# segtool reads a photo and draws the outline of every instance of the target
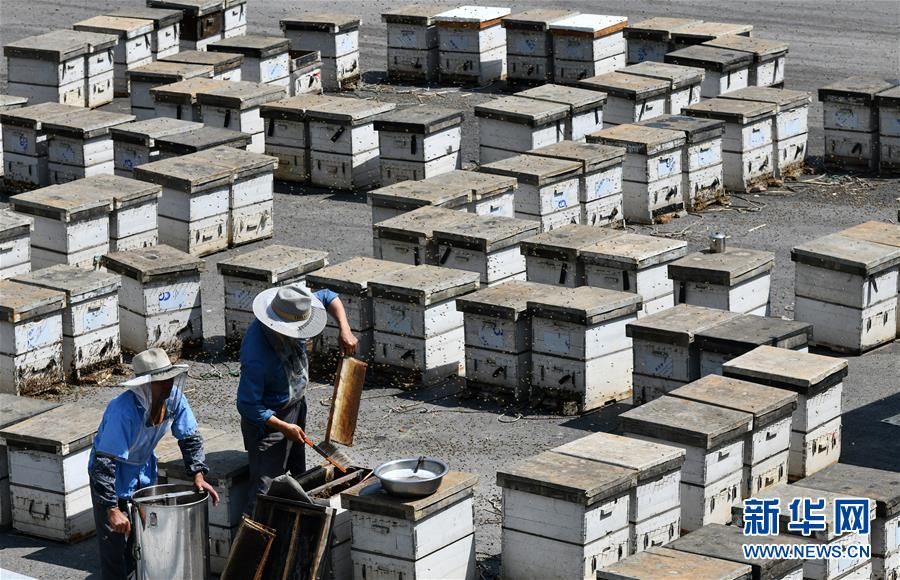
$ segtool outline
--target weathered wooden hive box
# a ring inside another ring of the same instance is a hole
[[[683,113],[688,116],[725,121],[725,130],[722,145],[723,154],[724,185],[729,190],[743,192],[765,187],[776,171],[778,160],[774,158],[773,147],[777,108],[775,104],[756,101],[748,101],[725,98],[713,98],[683,109]]]
[[[2,123],[4,176],[5,181],[19,184],[25,187],[42,186],[49,185],[48,156],[49,141],[44,124],[55,118],[78,111],[83,111],[83,107],[48,102],[0,112],[0,123]]]
[[[377,276],[369,281],[368,290],[373,300],[375,361],[402,376],[409,375],[417,382],[427,386],[448,377],[463,374],[465,361],[463,315],[455,309],[455,298],[478,289],[480,276],[476,273],[428,265],[423,265]]]
[[[750,53],[753,58],[749,71],[748,86],[768,87],[777,86],[783,86],[785,77],[785,67],[788,50],[788,44],[782,41],[737,35],[726,35],[703,43],[704,46],[710,46]]]
[[[159,151],[158,160],[170,159],[225,146],[246,151],[252,143],[252,136],[239,131],[202,125],[198,127],[157,138],[155,142]]]
[[[0,281],[31,271],[31,251],[30,247],[31,233],[34,227],[34,221],[32,217],[6,209],[0,211]]]
[[[114,171],[115,175],[129,178],[133,177],[133,169],[140,165],[160,159],[160,150],[157,140],[203,127],[201,123],[181,120],[165,117],[155,117],[144,120],[126,123],[109,129],[113,140],[114,158]]]
[[[639,223],[652,224],[662,217],[681,214],[685,211],[685,193],[682,186],[683,161],[686,139],[683,132],[640,125],[628,124],[608,128],[588,136],[588,142],[626,148],[623,169],[623,211],[626,220]]]
[[[569,113],[565,119],[564,134],[564,140],[583,142],[587,135],[603,128],[603,108],[606,102],[606,96],[602,93],[581,88],[554,84],[545,84],[519,92],[517,96],[566,105],[569,109]]]
[[[124,17],[100,15],[75,23],[73,29],[80,31],[108,34],[116,36],[118,40],[113,52],[114,72],[114,95],[119,96],[128,96],[129,92],[128,78],[125,72],[129,69],[147,64],[153,61],[151,38],[154,33],[153,21]]]
[[[289,51],[290,60],[289,96],[316,95],[323,93],[323,89],[321,77],[322,73],[322,59],[318,50],[298,49]]]
[[[837,462],[841,452],[841,396],[843,391],[842,380],[848,373],[846,360],[827,357],[768,346],[761,346],[753,351],[724,363],[723,374],[727,377],[737,378],[796,392],[799,398],[792,419],[789,467],[789,476],[792,481],[808,476]]]
[[[728,247],[722,253],[708,250],[692,253],[668,265],[668,275],[676,285],[676,302],[761,316],[768,316],[770,307],[771,277],[775,262],[774,252]]]
[[[240,341],[255,318],[252,307],[254,298],[262,291],[272,287],[298,284],[303,286],[306,275],[327,265],[327,252],[283,245],[270,245],[217,263],[218,272],[223,278],[225,301],[225,317],[226,339]]]
[[[879,151],[879,170],[883,172],[898,172],[900,168],[900,85],[891,89],[882,92],[875,97],[875,104],[879,121],[878,135]]]
[[[890,246],[900,248],[900,229],[895,225],[877,221],[869,221],[844,230],[840,234],[844,236],[861,240]],[[898,274],[898,311],[900,311],[900,274]],[[897,317],[897,335],[900,336],[900,314]]]
[[[161,62],[172,62],[213,67],[213,79],[224,81],[241,81],[243,55],[236,53],[227,53],[202,50],[184,50],[160,59]]]
[[[592,14],[575,14],[556,21],[550,24],[550,31],[553,38],[553,78],[556,83],[573,84],[580,80],[615,71],[626,64],[626,45],[623,33],[628,21],[626,16],[616,16]]]
[[[438,30],[439,62],[439,74],[442,82],[469,85],[487,85],[507,77],[506,51],[507,39],[506,31],[502,24],[502,18],[511,14],[510,8],[488,6],[466,5],[440,13],[433,18]]]
[[[382,275],[409,269],[408,265],[396,262],[365,257],[357,257],[336,265],[328,266],[307,275],[306,283],[310,290],[330,289],[339,294],[351,329],[359,341],[357,356],[363,360],[372,361],[374,356],[374,311],[373,300],[368,291],[368,283]],[[315,352],[336,353],[340,351],[338,339],[339,329],[330,316],[325,329],[316,339]]]
[[[556,453],[636,471],[636,486],[632,488],[629,498],[628,520],[630,531],[630,541],[629,554],[635,554],[649,548],[667,544],[680,537],[681,525],[681,505],[680,494],[681,472],[687,452],[681,448],[608,433],[594,433],[553,449]]]
[[[10,280],[0,281],[0,335],[3,339],[0,348],[0,391],[11,395],[38,394],[64,381],[62,350],[62,315],[66,305],[66,295],[61,292],[31,286]]]
[[[87,178],[68,184],[72,191],[87,197],[91,197],[104,201],[110,201],[112,209],[109,215],[109,243],[110,251],[119,251],[154,246],[158,241],[158,203],[161,192],[161,186],[133,179],[110,175],[101,175]]]
[[[643,300],[643,307],[638,314],[639,318],[657,313],[675,306],[674,287],[667,275],[668,264],[684,256],[687,251],[687,242],[638,234],[625,233],[602,240],[580,249],[579,263],[584,273],[585,285],[640,294]]]
[[[434,17],[452,7],[444,4],[434,5],[412,4],[389,10],[381,14],[381,20],[385,23],[387,32],[387,72],[390,79],[396,81],[428,82],[437,80],[439,73],[439,55],[438,32]]]
[[[699,348],[694,341],[696,333],[740,316],[727,311],[680,304],[676,306],[642,318],[626,327],[627,334],[633,339],[634,367],[633,385],[634,389],[634,404],[638,405],[654,400],[683,385],[701,378]]]
[[[13,529],[27,535],[67,542],[77,542],[93,534],[95,528],[87,467],[94,437],[102,417],[102,409],[71,403],[53,408],[24,420],[0,429],[0,440],[5,442],[9,465],[9,478]]]
[[[0,95],[0,114],[18,109],[26,106],[29,98],[10,95]],[[1,177],[4,173],[3,152],[2,124],[0,124],[0,175]]]
[[[669,85],[667,90],[665,112],[669,114],[680,114],[682,108],[699,102],[701,97],[701,85],[705,77],[705,72],[702,68],[659,62],[644,62],[622,68],[623,73],[667,81]]]
[[[631,338],[623,331],[627,324],[637,320],[636,312],[641,308],[641,297],[636,294],[583,286],[575,288],[559,288],[556,294],[527,303],[532,319],[532,398],[566,414],[581,413],[627,398],[631,395],[633,362]]]
[[[94,108],[111,103],[114,96],[115,72],[114,57],[118,39],[115,35],[102,33],[79,31],[72,31],[71,34],[76,35],[87,43],[87,52],[85,56],[85,66],[84,70],[85,78],[84,99],[83,106]]]
[[[374,127],[374,122],[380,115],[394,110],[395,104],[351,98],[341,98],[318,102],[309,106],[306,113],[309,135],[311,184],[342,190],[360,189],[376,184],[380,178],[380,160],[378,135]]]
[[[103,257],[102,263],[107,269],[122,275],[122,285],[119,291],[119,315],[122,349],[137,353],[150,348],[159,347],[174,353],[180,352],[182,348],[203,338],[200,275],[205,268],[205,261],[165,245],[112,253]]]
[[[728,523],[731,519],[731,507],[741,504],[745,438],[752,430],[753,414],[670,396],[663,396],[644,405],[631,409],[619,417],[619,427],[624,435],[686,449],[686,459],[682,468],[681,493],[682,530],[692,531],[710,523]]]
[[[198,94],[203,91],[210,91],[228,86],[229,81],[199,77],[196,77],[181,81],[151,88],[150,92],[154,100],[156,117],[169,117],[182,120],[199,122],[203,121],[201,107],[198,101]]]
[[[212,78],[214,68],[209,65],[205,65],[163,61],[155,61],[148,64],[130,69],[126,73],[130,88],[131,113],[139,120],[148,120],[166,118],[157,116],[156,103],[150,89],[198,77],[203,78]]]
[[[630,499],[636,485],[636,470],[548,451],[518,462],[497,472],[497,485],[502,488],[502,578],[532,580],[551,578],[590,579],[595,577],[597,571],[630,555],[629,521]]]
[[[378,141],[380,153],[381,185],[387,185],[401,181],[428,179],[461,168],[460,146],[463,111],[427,105],[393,110],[382,115],[374,123],[374,130],[378,132]]]
[[[686,553],[663,547],[654,547],[599,571],[596,576],[598,580],[639,580],[647,578],[698,578],[724,580],[749,580],[753,578],[751,565]]]
[[[515,96],[498,98],[475,106],[474,113],[478,119],[479,131],[479,157],[482,165],[509,158],[533,149],[556,143],[565,138],[565,121],[570,112],[566,105]]]
[[[48,136],[48,169],[50,183],[63,183],[90,176],[114,173],[114,160],[113,141],[109,131],[111,127],[134,121],[135,117],[129,114],[123,114],[94,110],[82,110],[55,117],[43,124]]]
[[[243,55],[240,80],[245,81],[289,87],[290,83],[290,44],[287,38],[258,35],[242,35],[222,39],[210,44],[207,48],[207,52],[217,52]]]
[[[378,574],[388,578],[402,578],[412,580],[422,580],[433,578],[472,580],[476,577],[474,506],[474,489],[478,481],[478,476],[451,470],[443,479],[437,491],[424,498],[400,498],[389,495],[376,480],[371,480],[363,485],[355,486],[341,493],[341,505],[350,511],[352,524],[351,556],[353,568],[353,578],[376,578]]]
[[[433,181],[442,183],[450,187],[460,186],[470,188],[471,192],[470,200],[467,208],[469,212],[479,215],[488,215],[496,217],[514,217],[514,203],[517,186],[517,180],[509,176],[496,175],[477,171],[459,170],[454,170],[441,175]]]
[[[225,10],[223,24],[223,37],[229,38],[246,35],[247,31],[247,4],[250,3],[246,0],[225,0]]]
[[[634,23],[630,23],[623,31],[627,44],[627,64],[631,65],[646,61],[663,63],[665,54],[672,50],[672,32],[691,25],[700,23],[702,21],[685,18],[656,17]]]
[[[752,37],[753,25],[749,24],[699,21],[684,26],[672,31],[671,36],[673,50],[677,50],[707,42],[724,36],[737,35],[748,37]]]
[[[879,156],[879,120],[878,109],[875,102],[876,96],[897,86],[896,81],[869,77],[855,76],[821,87],[818,92],[818,99],[822,103],[823,109],[825,163],[831,167],[871,170],[878,168]]]
[[[525,257],[527,277],[528,281],[573,288],[587,285],[584,265],[580,259],[583,250],[599,242],[621,235],[619,231],[576,224],[570,224],[523,240],[521,244],[521,252]]]
[[[373,253],[376,258],[413,265],[427,264],[438,265],[439,252],[434,239],[435,229],[448,227],[454,224],[473,221],[476,217],[465,212],[428,205],[373,224]]]
[[[400,182],[370,191],[367,195],[368,202],[372,209],[372,223],[375,224],[421,207],[432,206],[465,211],[471,199],[470,187],[460,183],[446,183],[440,178],[429,180]]]
[[[700,87],[701,97],[705,99],[718,97],[723,94],[749,86],[750,69],[753,64],[753,57],[752,53],[702,44],[695,45],[668,53],[665,57],[665,63],[705,69],[705,74]]]
[[[121,355],[118,310],[118,292],[121,282],[118,275],[100,271],[86,270],[66,265],[57,265],[17,277],[14,281],[65,293],[66,305],[62,313],[62,346],[64,374],[79,380],[89,373],[118,364],[121,360]]]
[[[262,154],[265,150],[264,135],[264,123],[259,113],[260,106],[268,102],[278,100],[286,96],[286,87],[245,81],[227,82],[219,88],[198,91],[197,100],[201,110],[201,119],[207,126],[236,130],[251,135],[252,141],[246,150]]]
[[[538,8],[515,13],[503,18],[502,25],[506,31],[507,84],[511,86],[539,86],[543,83],[552,82],[554,76],[553,59],[553,38],[549,30],[550,24],[566,17],[574,15],[572,11],[553,8]]]
[[[712,374],[721,375],[723,363],[753,350],[759,346],[767,345],[806,353],[813,334],[813,324],[778,318],[758,316],[749,314],[737,317],[696,333],[695,341],[700,351],[700,362],[701,376]]]
[[[665,114],[669,83],[665,80],[617,72],[611,72],[578,81],[577,86],[585,89],[603,92],[607,97],[603,121],[605,128],[622,124],[638,122]]]
[[[109,216],[112,209],[111,199],[99,199],[92,195],[86,194],[78,183],[52,186],[10,197],[10,207],[16,212],[28,215],[34,220],[34,230],[31,236],[31,257],[32,269],[36,270],[56,264],[67,264],[90,269],[96,268],[99,257],[109,251]]]
[[[526,155],[512,157],[481,166],[478,171],[515,178],[518,184],[514,202],[515,218],[539,221],[542,231],[548,231],[569,224],[578,224],[581,220],[581,207],[579,201],[579,179],[584,164],[575,161]]]
[[[322,60],[321,79],[322,87],[327,91],[340,91],[354,88],[360,82],[362,71],[360,62],[359,41],[359,29],[362,22],[358,16],[341,13],[304,13],[300,15],[281,19],[280,25],[285,37],[289,39],[292,49],[318,50]]]
[[[310,152],[308,120],[306,114],[309,107],[321,102],[326,102],[339,99],[335,97],[313,94],[305,94],[269,102],[260,107],[260,114],[265,125],[265,154],[278,158],[278,165],[275,170],[275,177],[280,180],[302,183],[308,181],[310,170]]]
[[[860,353],[894,340],[897,335],[897,290],[900,259],[900,243],[880,243],[872,240],[890,241],[890,235],[862,239],[837,233],[804,243],[792,249],[791,258],[795,263],[795,319],[813,324],[813,343],[841,352]]]
[[[224,37],[225,21],[225,0],[146,0],[147,7],[173,9],[181,11],[183,15],[180,30],[179,46],[182,51],[188,51],[193,50],[204,51],[207,45]]]
[[[133,19],[148,20],[153,23],[153,31],[150,35],[150,44],[153,61],[178,53],[183,15],[182,10],[144,7],[125,7],[109,13],[105,16],[121,17]]]

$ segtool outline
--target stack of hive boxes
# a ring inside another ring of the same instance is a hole
[[[241,74],[241,80],[246,81],[281,86],[287,88],[290,84],[290,68],[289,41],[283,37],[274,37],[255,35],[243,35],[222,39],[210,44],[206,49],[210,52],[242,55]]]
[[[461,168],[460,146],[463,111],[425,105],[395,110],[384,114],[374,122],[374,128],[378,133],[381,174],[380,185],[388,185],[402,181],[428,179]]]
[[[580,80],[611,72],[625,66],[626,56],[626,46],[622,30],[627,26],[627,18],[623,16],[615,16],[591,14],[575,14],[555,21],[549,26],[553,41],[553,50],[554,80],[559,83],[572,84]]]
[[[359,29],[361,22],[360,17],[339,13],[305,13],[298,16],[281,19],[280,25],[285,37],[290,41],[291,48],[295,50],[315,50],[320,53],[322,61],[321,79],[322,87],[327,91],[340,91],[350,89],[357,85],[361,78],[361,72],[359,46]]]
[[[310,155],[308,121],[306,113],[309,106],[337,98],[317,95],[304,95],[268,102],[260,107],[260,114],[265,124],[265,153],[279,160],[275,172],[276,179],[301,183],[308,181],[310,172]]]
[[[84,110],[80,107],[56,103],[40,103],[0,113],[0,120],[4,136],[3,145],[4,180],[30,189],[34,186],[49,186],[48,154],[49,144],[45,123],[57,117]]]
[[[461,187],[470,191],[470,198],[467,207],[467,211],[478,215],[486,215],[496,217],[514,217],[514,202],[517,183],[516,178],[473,171],[455,170],[441,175],[432,181],[442,183],[452,187]]]
[[[183,51],[194,50],[203,51],[208,44],[224,37],[225,19],[225,0],[146,0],[147,7],[154,8],[172,9],[181,11],[183,16],[180,29],[179,47]]]
[[[877,221],[869,221],[847,229],[842,231],[841,235],[852,238],[890,246],[900,248],[900,229],[895,225]],[[898,272],[898,309],[897,322],[898,336],[900,336],[900,272]]]
[[[393,81],[429,82],[437,80],[439,72],[439,55],[438,32],[434,17],[450,8],[445,5],[408,5],[382,13],[381,18],[386,25],[387,35],[387,76]]]
[[[736,35],[727,35],[705,42],[704,45],[750,53],[753,58],[749,71],[748,85],[752,87],[784,86],[786,56],[788,52],[788,44],[780,41]]]
[[[30,238],[34,226],[32,217],[8,210],[0,210],[0,281],[29,272],[31,268],[31,259]]]
[[[585,265],[581,260],[583,250],[599,242],[621,235],[621,233],[610,229],[571,224],[532,237],[522,242],[521,251],[525,257],[527,277],[528,281],[573,288],[586,285]],[[620,290],[621,286],[611,289]]]
[[[545,84],[517,93],[517,96],[566,105],[569,109],[569,113],[565,119],[564,134],[564,139],[572,141],[583,142],[587,135],[603,128],[603,111],[606,101],[606,95],[600,92],[569,86],[553,84]]]
[[[513,96],[496,99],[474,107],[474,112],[479,121],[479,158],[482,165],[516,156],[517,154],[556,143],[565,139],[565,121],[569,114],[569,108],[564,104]]]
[[[125,17],[111,16],[97,16],[76,23],[72,26],[75,30],[113,35],[119,38],[114,50],[114,95],[119,96],[128,96],[129,88],[127,70],[151,63],[154,59],[152,49],[152,37],[154,33],[154,25],[152,21]]]
[[[223,23],[223,34],[224,38],[229,38],[246,35],[247,29],[247,0],[225,0],[225,9]]]
[[[622,73],[668,81],[669,85],[666,94],[666,101],[665,112],[669,114],[678,115],[684,107],[700,102],[701,94],[701,85],[705,77],[705,71],[700,68],[666,63],[650,62],[643,62],[623,68]]]
[[[241,81],[222,83],[219,87],[199,91],[196,98],[200,109],[200,117],[205,125],[240,131],[251,136],[253,140],[246,150],[262,154],[265,149],[264,122],[260,116],[260,105],[286,97],[286,87]]]
[[[449,209],[465,210],[469,205],[471,197],[470,188],[466,187],[459,183],[446,183],[444,179],[438,178],[429,180],[417,181],[404,181],[370,191],[367,196],[369,204],[372,208],[372,223],[377,224],[385,220],[422,207],[431,206]]]
[[[554,77],[553,56],[553,38],[549,30],[550,24],[573,14],[571,11],[551,8],[547,9],[539,8],[512,14],[501,19],[506,32],[507,83],[511,86],[521,86],[538,85],[552,81]]]
[[[603,122],[605,128],[618,125],[643,121],[665,114],[669,82],[661,79],[627,74],[623,72],[613,72],[580,80],[576,86],[586,89],[604,93],[606,97]]]
[[[479,6],[466,5],[437,14],[434,18],[438,31],[439,63],[440,79],[444,82],[479,85],[486,85],[505,78],[507,73],[506,50],[507,41],[506,32],[502,25],[502,18],[511,14],[511,9],[503,7]]]
[[[133,169],[140,165],[158,160],[160,156],[160,149],[156,140],[203,127],[201,123],[181,120],[165,117],[158,117],[140,121],[128,123],[109,128],[113,140],[114,158],[114,175],[129,178],[133,177]]]
[[[154,246],[158,241],[158,201],[161,194],[161,186],[132,179],[109,175],[101,175],[78,180],[67,185],[68,190],[89,198],[97,199],[111,204],[111,210],[109,214],[109,251],[119,251]]]
[[[151,89],[157,87],[179,82],[196,77],[207,78],[213,78],[213,67],[208,65],[160,61],[155,62],[128,70],[126,74],[130,88],[131,113],[139,120],[152,120],[157,117],[155,100]]]
[[[704,44],[691,46],[668,53],[665,57],[665,63],[705,69],[705,73],[701,85],[701,97],[705,99],[714,98],[729,92],[741,89],[749,86],[750,69],[753,63],[753,54],[725,48],[720,48]]]
[[[21,108],[27,105],[28,101],[28,97],[21,97],[10,95],[0,95],[0,114],[17,109]],[[0,177],[4,172],[3,151],[2,124],[0,124]]]
[[[439,256],[434,238],[434,231],[439,228],[446,228],[458,223],[469,223],[475,217],[465,212],[428,205],[373,224],[373,253],[376,258],[413,265],[427,264],[439,265]]]
[[[179,63],[212,67],[212,78],[216,80],[233,81],[241,81],[243,55],[236,53],[222,53],[203,50],[185,50],[159,60],[163,62]]]
[[[879,150],[879,170],[883,172],[897,172],[900,168],[900,85],[878,94],[875,98],[879,122],[878,136]]]
[[[226,81],[201,77],[196,77],[166,85],[157,86],[150,89],[150,93],[153,97],[156,117],[169,117],[181,120],[185,120],[198,122],[202,121],[201,109],[197,99],[198,94],[202,91],[209,91],[229,86]]]
[[[50,183],[64,183],[90,176],[107,174],[114,175],[114,149],[110,128],[133,121],[135,116],[102,111],[84,109],[55,116],[44,124],[48,137],[48,170]]]
[[[826,165],[841,168],[873,170],[879,166],[879,117],[876,102],[877,95],[898,86],[898,82],[876,78],[854,76],[819,88],[818,97],[823,106],[824,143]]]
[[[153,61],[175,54],[179,51],[180,33],[183,14],[182,10],[144,7],[125,7],[105,15],[108,16],[152,21],[153,31],[150,36],[151,52]]]
[[[647,61],[654,62],[663,62],[666,54],[671,51],[673,47],[671,37],[672,32],[681,28],[701,22],[693,19],[662,17],[656,17],[628,25],[624,30],[624,36],[627,42],[627,61],[629,65]]]
[[[290,71],[288,96],[296,96],[308,94],[321,94],[323,90],[321,78],[322,60],[319,51],[302,49],[289,51],[290,60],[289,64]]]

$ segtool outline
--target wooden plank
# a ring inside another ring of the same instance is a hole
[[[63,455],[67,455],[91,445],[102,418],[103,410],[97,407],[87,406],[80,403],[71,403],[57,407],[39,415],[0,430],[0,439],[9,445],[11,443],[29,448],[40,449]]]
[[[326,439],[343,445],[352,446],[354,433],[356,428],[362,390],[368,365],[364,362],[352,357],[345,357],[340,360],[335,379],[334,391],[326,431]]]

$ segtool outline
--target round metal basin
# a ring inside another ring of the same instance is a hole
[[[442,479],[449,470],[448,464],[441,460],[427,457],[422,463],[417,472],[413,472],[419,460],[418,458],[406,458],[385,463],[377,467],[374,472],[381,482],[383,488],[392,495],[404,497],[424,497],[430,495],[436,491],[440,485]]]

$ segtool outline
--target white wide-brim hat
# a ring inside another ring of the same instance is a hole
[[[255,297],[253,304],[253,311],[256,318],[263,324],[274,331],[290,338],[303,339],[311,338],[321,333],[327,323],[327,313],[320,300],[305,287],[297,285],[288,285],[268,289],[261,292]]]
[[[172,364],[166,352],[160,348],[152,348],[135,355],[132,361],[132,368],[135,373],[135,377],[120,384],[126,387],[138,386],[143,384],[177,378],[188,370],[188,365],[178,365]]]

